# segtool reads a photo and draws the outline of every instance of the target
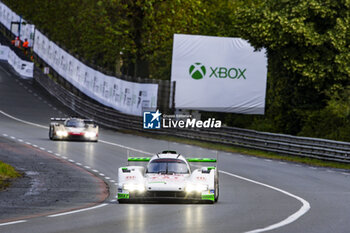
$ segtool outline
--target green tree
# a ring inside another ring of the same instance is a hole
[[[277,131],[296,134],[303,128],[304,120],[311,111],[318,111],[324,108],[332,95],[338,91],[342,91],[344,87],[349,84],[350,70],[349,22],[350,2],[345,0],[336,1],[328,0],[312,0],[308,1],[294,0],[283,1],[267,0],[255,7],[241,8],[238,13],[237,20],[241,36],[248,40],[257,49],[266,47],[269,63],[269,69],[267,99],[267,118],[275,123]]]
[[[120,69],[127,75],[165,79],[169,79],[171,63],[172,39],[174,33],[199,33],[206,9],[202,2],[197,0],[178,0],[168,1],[146,0],[78,0],[74,1],[64,0],[57,1],[47,0],[4,0],[8,5],[15,11],[31,21],[48,34],[51,39],[63,45],[71,51],[80,55],[93,63],[118,73]]]
[[[172,54],[173,36],[175,33],[186,34],[198,34],[200,29],[201,19],[203,19],[206,11],[205,7],[201,1],[193,0],[160,1],[154,0],[152,1],[148,1],[143,5],[144,13],[141,37],[140,52],[141,50],[140,57],[147,61],[151,77],[159,79],[169,79],[170,75]]]

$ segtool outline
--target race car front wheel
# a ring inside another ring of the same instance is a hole
[[[53,140],[53,131],[52,127],[50,127],[49,132],[49,139],[52,140]]]

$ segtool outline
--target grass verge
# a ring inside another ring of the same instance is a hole
[[[8,187],[11,179],[16,178],[21,176],[13,167],[0,161],[0,191]]]
[[[344,163],[327,161],[318,159],[296,156],[287,155],[257,150],[250,149],[239,147],[223,144],[206,142],[197,140],[183,138],[174,136],[160,135],[153,134],[134,131],[128,130],[122,130],[121,132],[135,135],[157,139],[164,140],[186,144],[198,146],[204,148],[228,152],[243,154],[258,157],[277,160],[305,164],[313,166],[334,168],[350,170],[350,164]]]

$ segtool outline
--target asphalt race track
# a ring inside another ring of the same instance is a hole
[[[126,149],[136,149],[130,153],[135,156],[159,152],[165,149],[175,150],[186,156],[197,156],[208,157],[215,156],[215,151],[187,145],[124,134],[104,129],[100,129],[100,139],[98,143],[84,142],[71,142],[49,141],[48,136],[49,117],[61,117],[72,114],[67,109],[51,98],[37,86],[14,75],[7,64],[0,63],[0,137],[19,142],[47,152],[61,160],[65,160],[91,172],[105,181],[110,186],[110,196],[101,204],[80,210],[53,215],[36,217],[8,222],[1,218],[0,232],[32,233],[55,232],[77,232],[81,233],[98,232],[143,232],[147,233],[212,232],[262,232],[266,231],[291,233],[300,232],[316,233],[329,232],[350,232],[350,173],[340,170],[307,166],[270,160],[219,151],[220,187],[220,201],[214,205],[206,204],[117,204],[116,197],[117,168],[126,165]]]

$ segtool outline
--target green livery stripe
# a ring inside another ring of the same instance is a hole
[[[118,193],[118,199],[129,199],[129,194],[122,193]]]
[[[150,161],[151,158],[149,157],[130,157],[129,156],[128,161],[133,162],[146,162]]]
[[[213,158],[187,158],[187,161],[190,162],[217,162],[217,160]]]
[[[205,194],[207,195],[202,195],[202,200],[208,200],[215,201],[215,199],[214,194]]]

